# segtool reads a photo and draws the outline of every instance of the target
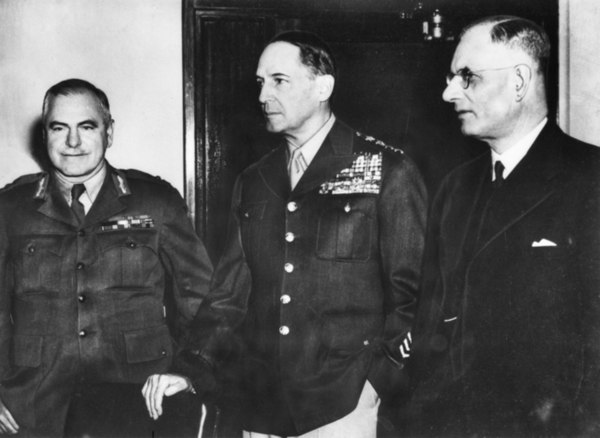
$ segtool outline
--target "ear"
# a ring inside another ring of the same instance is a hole
[[[114,121],[115,120],[111,119],[106,129],[107,139],[107,144],[106,148],[107,148],[111,147],[113,139],[114,127]]]
[[[335,84],[335,78],[331,75],[318,75],[316,77],[317,85],[317,89],[320,101],[324,102],[330,99],[331,95],[332,95]]]
[[[526,64],[518,64],[515,68],[515,80],[516,98],[519,102],[523,100],[531,83],[532,79],[532,71],[530,66]]]

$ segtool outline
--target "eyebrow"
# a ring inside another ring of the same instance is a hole
[[[98,127],[100,125],[99,124],[96,120],[92,119],[87,119],[83,121],[82,121],[77,124],[77,126],[90,125],[94,127]],[[68,127],[69,125],[68,123],[59,121],[51,121],[48,126],[50,127],[61,126]]]

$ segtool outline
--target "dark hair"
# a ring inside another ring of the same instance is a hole
[[[281,33],[270,40],[269,44],[277,42],[286,42],[300,48],[300,59],[303,65],[307,66],[315,75],[330,75],[336,78],[336,69],[334,57],[330,49],[327,45],[320,37],[313,33],[305,31],[294,30]]]
[[[483,18],[468,25],[463,29],[460,35],[461,38],[469,30],[480,25],[484,25],[491,24],[490,36],[492,42],[503,44],[512,48],[518,48],[525,52],[538,64],[540,73],[545,74],[548,65],[548,61],[550,54],[550,41],[548,35],[542,27],[530,20],[519,17],[506,15],[498,15]]]
[[[42,112],[42,120],[45,124],[50,100],[60,95],[66,96],[68,95],[89,93],[97,99],[102,111],[105,125],[108,126],[112,120],[108,98],[104,92],[89,82],[81,79],[67,79],[56,84],[49,88],[44,97]]]

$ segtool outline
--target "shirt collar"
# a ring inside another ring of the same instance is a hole
[[[106,177],[107,169],[106,161],[103,161],[102,167],[87,180],[83,182],[86,190],[82,196],[82,198],[87,198],[89,205],[93,204],[99,193]],[[74,184],[65,179],[59,172],[53,172],[59,189],[69,204],[71,203],[71,190]]]
[[[325,139],[329,133],[334,124],[336,119],[334,114],[332,113],[326,123],[311,137],[303,144],[297,148],[294,148],[288,144],[289,157],[291,154],[295,149],[301,149],[302,155],[303,156],[307,166],[309,165],[320,148]]]
[[[545,117],[539,124],[523,137],[515,144],[503,153],[499,154],[492,150],[492,180],[494,180],[495,176],[493,172],[494,166],[497,161],[501,161],[504,167],[503,175],[505,179],[515,168],[527,153],[543,128],[547,122],[547,117]]]

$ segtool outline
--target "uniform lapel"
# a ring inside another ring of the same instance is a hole
[[[66,200],[60,191],[53,176],[48,175],[49,180],[47,188],[48,191],[46,196],[42,196],[44,200],[38,209],[39,212],[50,218],[70,225],[77,226],[78,222],[77,219],[72,212]]]
[[[529,214],[539,205],[545,201],[555,190],[555,178],[560,172],[562,168],[562,152],[558,141],[557,143],[558,131],[551,126],[546,126],[537,138],[529,151],[506,180],[502,188],[498,189],[490,201],[490,208],[494,213],[493,223],[494,228],[488,233],[489,238],[482,245],[480,251],[486,248],[492,241]]]
[[[84,225],[89,225],[97,223],[107,219],[121,212],[127,208],[128,203],[128,199],[130,192],[124,175],[109,166],[105,180],[101,189],[97,197],[85,219]]]
[[[346,125],[339,121],[336,121],[330,132],[324,141],[319,150],[294,189],[293,193],[299,195],[309,192],[327,180],[332,179],[343,169],[350,166],[354,159],[353,148],[355,136],[353,130]]]
[[[258,171],[266,186],[278,197],[282,199],[287,199],[290,192],[290,184],[287,169],[287,155],[285,142],[282,142],[259,166]]]

